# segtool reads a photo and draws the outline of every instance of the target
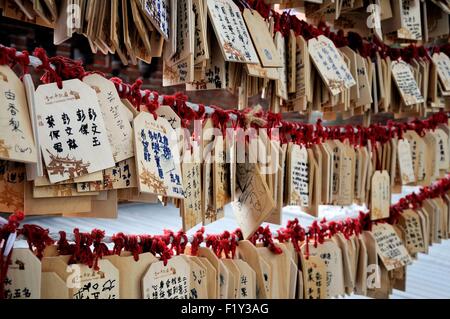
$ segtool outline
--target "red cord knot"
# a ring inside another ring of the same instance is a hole
[[[269,226],[264,227],[260,226],[256,231],[249,239],[255,246],[258,241],[260,241],[263,243],[264,247],[266,247],[272,252],[275,254],[280,254],[282,253],[282,249],[274,243],[272,233]]]
[[[8,65],[16,62],[16,50],[17,49],[8,47],[1,45],[0,45],[0,65]]]
[[[321,229],[317,221],[318,220],[314,220],[312,224],[309,228],[308,231],[309,235],[313,237],[314,239],[314,247],[317,248],[318,244],[322,244],[324,241],[324,237],[321,231]]]
[[[333,221],[330,221],[327,226],[328,226],[328,238],[331,238],[339,232],[341,231],[341,224],[337,222]]]
[[[57,56],[49,58],[46,54],[45,50],[41,48],[35,48],[34,55],[40,59],[43,64],[36,69],[45,71],[44,75],[41,77],[41,81],[46,84],[56,82],[59,88],[62,89],[62,80],[78,79],[82,80],[82,79],[86,74],[81,61],[77,61],[61,56]]]
[[[124,233],[120,232],[121,233],[114,234],[112,237],[112,241],[114,244],[112,253],[115,255],[116,255],[120,256],[125,246],[126,241],[126,237]]]
[[[218,253],[219,249],[219,239],[217,235],[209,234],[208,234],[205,241],[206,247],[209,248],[219,257],[221,255]]]
[[[224,254],[225,258],[230,258],[230,254],[232,250],[232,241],[233,243],[235,239],[231,238],[231,235],[229,231],[225,231],[220,235],[219,240],[219,250],[217,254],[220,259]]]
[[[172,256],[172,252],[167,245],[164,236],[153,236],[152,239],[151,252],[156,256],[160,255],[159,256],[160,260],[163,261],[164,266],[166,266],[168,262],[168,261]]]
[[[171,95],[167,95],[163,96],[162,106],[163,105],[164,105],[172,107],[175,105],[175,96]]]
[[[129,100],[131,96],[131,92],[130,85],[123,83],[122,79],[121,79],[117,77],[113,77],[109,79],[109,80],[114,83],[115,86],[118,94],[121,99],[127,99]]]
[[[230,117],[228,112],[219,108],[215,106],[209,106],[215,110],[211,116],[211,119],[214,127],[219,128],[220,128],[223,136],[225,137],[226,135],[226,131],[228,122]]]
[[[191,121],[197,119],[197,112],[195,112],[192,108],[187,105],[188,98],[186,94],[180,93],[176,93],[174,97],[174,104],[171,106],[174,111],[179,117],[181,121],[181,127],[186,128],[190,127]]]
[[[24,213],[21,211],[16,211],[15,213],[9,216],[8,221],[7,223],[2,226],[3,232],[9,233],[15,233],[18,228],[20,225],[20,223],[25,217]]]
[[[321,232],[322,237],[324,238],[326,237],[329,230],[329,225],[326,219],[327,218],[323,218],[320,222],[320,226]]]
[[[42,71],[46,72],[42,75],[40,81],[46,84],[50,83],[57,82],[58,88],[62,90],[62,79],[52,67],[50,63],[50,61],[44,49],[42,48],[36,48],[34,51],[33,55],[40,59],[41,63],[41,65],[36,68],[38,71]]]
[[[91,231],[91,236],[92,240],[94,249],[93,250],[94,259],[93,262],[93,269],[95,270],[99,270],[98,261],[98,260],[103,258],[103,256],[107,256],[111,254],[107,246],[104,242],[102,242],[105,236],[105,231],[99,230],[100,229],[95,229]]]
[[[131,85],[130,90],[130,100],[135,107],[138,111],[141,111],[141,106],[143,101],[143,97],[141,93],[141,88],[143,83],[142,79],[138,79]]]
[[[268,3],[267,5],[263,0],[253,0],[252,2],[251,0],[251,5],[253,8],[255,10],[261,14],[261,15],[264,19],[268,19],[270,17],[271,11],[271,7]]]
[[[304,228],[300,225],[299,221],[296,217],[294,220],[291,220],[287,222],[287,226],[284,230],[285,235],[290,237],[290,239],[297,253],[301,253],[300,244],[301,243],[305,241],[306,233]]]
[[[30,60],[28,51],[25,50],[20,53],[21,54],[16,55],[16,61],[21,67],[23,71],[23,74],[28,74],[29,72],[29,68]]]
[[[144,95],[143,95],[140,103],[144,105],[145,105],[147,111],[152,114],[155,120],[157,119],[157,115],[156,111],[159,107],[159,94],[156,92],[152,92],[149,90],[144,90]]]
[[[267,112],[267,121],[266,128],[272,128],[277,127],[281,125],[282,118],[282,114],[280,113]]]
[[[247,124],[246,113],[243,112],[239,110],[229,110],[230,119],[232,114],[235,118],[232,122],[232,126],[236,131],[236,129],[245,128],[247,127]]]
[[[135,261],[139,261],[139,255],[143,253],[144,252],[143,243],[141,236],[132,235],[128,235],[127,237],[126,235],[125,246],[125,250],[129,252],[133,255]],[[146,250],[150,252],[150,249]]]
[[[275,238],[276,239],[281,243],[285,243],[289,241],[290,240],[290,236],[285,231],[285,229],[281,228],[281,229],[276,230],[277,234]]]
[[[196,256],[198,252],[198,249],[200,245],[204,240],[204,236],[205,228],[203,227],[199,230],[197,230],[193,237],[193,239],[191,245],[191,255]]]
[[[87,265],[90,268],[92,268],[94,263],[94,254],[92,253],[91,246],[93,242],[90,233],[84,233],[80,232],[78,228],[75,228],[73,232],[75,239],[74,250],[73,254],[70,259],[69,264],[75,264],[79,263]]]
[[[73,255],[74,251],[74,246],[69,244],[69,241],[68,243],[66,232],[62,231],[59,232],[60,238],[57,243],[57,250],[59,254],[60,255],[64,256],[69,255]]]
[[[51,245],[55,242],[49,236],[49,230],[41,227],[37,225],[25,224],[18,232],[25,237],[27,241],[30,250],[35,251],[36,255],[41,260],[43,256],[43,252],[46,247]]]
[[[0,299],[4,299],[5,295],[5,291],[4,289],[5,285],[5,281],[10,263],[11,262],[12,250],[7,251],[9,245],[7,245],[9,240],[15,239],[15,237],[9,237],[15,234],[21,222],[24,218],[23,212],[17,211],[10,216],[7,221],[0,223],[0,242],[4,242],[3,246],[0,250]]]
[[[280,126],[282,126],[282,117],[281,113],[276,113],[268,112],[267,115],[267,122],[266,127],[268,131],[268,135],[270,139],[274,139],[275,138],[279,140],[279,131],[278,133],[278,137],[273,136],[274,132],[278,132],[275,130],[279,130]]]
[[[410,128],[414,129],[419,136],[424,137],[426,133],[425,128],[426,130],[425,123],[425,122],[418,119],[416,119],[412,121],[409,126],[410,126]]]
[[[344,227],[342,233],[344,236],[346,240],[348,240],[350,239],[352,235],[358,235],[357,226],[354,219],[348,218],[347,218],[344,222]]]
[[[237,241],[241,241],[244,240],[244,237],[241,229],[239,228],[238,228],[231,234],[234,235]]]
[[[365,213],[361,211],[360,210],[358,220],[359,218],[359,224],[361,225],[361,229],[362,231],[364,230],[371,231],[372,225],[372,221],[370,215],[370,213]]]
[[[186,246],[187,246],[188,242],[188,238],[185,232],[181,230],[174,236],[175,239],[177,244],[175,248],[176,249],[176,253],[177,255],[184,254]]]
[[[195,119],[198,120],[200,120],[204,118],[206,110],[204,105],[199,103],[198,108],[197,114]]]

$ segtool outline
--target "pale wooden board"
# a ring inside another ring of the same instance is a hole
[[[133,133],[131,125],[124,110],[123,106],[116,89],[115,85],[110,81],[98,74],[93,74],[83,78],[83,82],[92,87],[96,92],[101,112],[102,113],[108,135],[108,139],[112,149],[114,160],[116,163],[127,159],[134,156],[133,143]]]
[[[260,63],[255,49],[252,42],[241,13],[237,5],[230,0],[206,0],[210,19],[224,56],[225,60],[230,62],[247,63]]]
[[[371,204],[370,208],[371,214],[371,219],[376,220],[385,218],[389,217],[389,211],[391,194],[390,187],[390,179],[387,171],[376,171],[373,175],[371,179]]]
[[[0,211],[5,212],[12,213],[18,210],[24,211],[24,194],[26,181],[26,177],[25,168],[23,164],[0,160]]]
[[[11,264],[8,268],[5,281],[5,295],[6,299],[41,299],[41,278],[39,275],[41,272],[41,263],[29,248],[17,248],[12,250],[11,260]]]
[[[77,287],[72,288],[69,295],[74,299],[120,299],[120,291],[119,270],[109,261],[101,258],[98,262],[100,270],[96,271],[85,265],[78,264],[72,265],[76,270],[73,279],[75,284],[79,283],[79,288]]]
[[[417,83],[414,77],[410,66],[405,62],[401,60],[393,61],[391,65],[391,72],[401,96],[404,103],[408,106],[419,103],[423,103],[424,99],[420,91]]]
[[[380,258],[387,270],[392,270],[409,264],[412,262],[411,258],[402,242],[398,236],[395,232],[392,226],[388,224],[378,224],[373,226],[372,231],[374,237],[376,242],[377,252]]]
[[[256,49],[262,66],[265,67],[282,67],[282,61],[275,46],[267,24],[263,17],[256,11],[245,8],[243,12],[243,17]]]
[[[142,279],[142,287],[144,299],[172,299],[176,298],[181,299],[185,299],[189,298],[190,276],[190,264],[181,256],[171,257],[165,267],[162,261],[152,263],[145,274]],[[160,284],[163,283],[163,288],[160,290]],[[169,286],[165,285],[169,280]],[[176,289],[181,285],[182,289]]]
[[[152,114],[143,112],[134,120],[135,152],[135,156],[139,190],[143,193],[156,194],[178,198],[184,198],[180,161],[178,145],[174,138],[176,134],[166,119],[159,117],[155,120]],[[152,140],[157,140],[159,149],[158,155],[152,150]],[[160,160],[159,168],[156,160],[157,156]],[[164,156],[164,151],[169,151]],[[171,174],[175,177],[171,180]]]
[[[138,255],[139,260],[135,260],[131,253],[124,252],[119,256],[115,255],[103,257],[109,261],[119,270],[120,284],[120,299],[143,299],[142,282],[142,278],[147,271],[151,264],[156,262],[159,260],[150,253],[146,253]]]
[[[59,89],[56,83],[41,85],[36,89],[36,114],[38,122],[39,139],[50,181],[54,183],[81,176],[115,166],[105,126],[96,95],[95,91],[78,79],[63,81],[63,89]]]
[[[2,159],[19,162],[32,163],[36,163],[38,155],[35,145],[34,136],[30,119],[27,101],[24,86],[18,77],[8,66],[0,65],[0,104],[4,106],[0,109],[0,159]]]
[[[33,198],[32,191],[32,186],[29,182],[25,186],[24,212],[28,215],[57,215],[67,213],[75,213],[90,212],[92,208],[91,202],[92,200],[91,196],[83,197],[61,198],[53,198],[37,199]]]
[[[168,0],[145,0],[141,2],[145,13],[152,23],[164,37],[167,41],[171,35],[172,31],[170,28],[170,6],[171,2]]]
[[[43,176],[44,172],[43,162],[40,145],[38,138],[38,133],[37,122],[35,114],[36,110],[35,99],[35,86],[32,78],[30,74],[24,74],[22,81],[24,85],[27,99],[30,116],[31,124],[33,132],[33,136],[37,155],[37,163],[29,163],[26,165],[27,179],[32,180],[39,176]]]
[[[331,40],[322,35],[321,35],[308,41],[308,49],[311,59],[316,67],[324,82],[332,94],[334,96],[357,84],[346,64],[344,60]],[[339,74],[332,70],[340,70]]]
[[[236,192],[237,198],[232,204],[235,216],[245,238],[250,237],[259,226],[268,216],[275,206],[267,185],[255,164],[250,164],[237,164],[238,188]]]
[[[52,272],[41,272],[41,280],[42,284],[41,291],[41,299],[69,299],[69,290],[66,285],[66,284],[56,273]]]

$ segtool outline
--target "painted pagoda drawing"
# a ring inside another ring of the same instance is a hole
[[[208,223],[211,223],[217,221],[219,216],[218,215],[218,211],[212,207],[210,206],[208,206],[205,213],[205,218]]]
[[[164,185],[164,181],[160,180],[156,175],[145,168],[144,167],[142,172],[139,176],[140,180],[140,183],[146,186],[156,194],[165,195],[163,196],[167,195],[167,186]]]
[[[190,84],[194,86],[196,90],[206,90],[207,88],[207,82],[204,80],[197,80],[190,83]]]
[[[9,158],[9,151],[11,150],[11,146],[8,146],[5,141],[6,140],[1,139],[0,142],[0,156],[7,158]]]
[[[47,149],[50,157],[50,164],[46,165],[47,171],[49,175],[59,175],[63,176],[67,174],[72,178],[73,178],[88,174],[88,168],[90,165],[90,163],[83,163],[83,160],[78,160],[74,158],[69,158],[69,154],[65,157],[61,157],[53,154]]]
[[[245,58],[241,52],[237,49],[233,47],[232,43],[227,42],[223,44],[223,48],[226,54],[227,54],[231,55],[234,60],[245,62]]]
[[[164,66],[163,75],[168,81],[172,82],[176,82],[178,78],[178,74],[175,68],[176,67],[170,66],[166,63]]]
[[[22,194],[12,187],[6,184],[2,192],[0,192],[0,204],[5,206],[13,210],[23,210],[23,204],[24,206],[23,197],[23,192]]]

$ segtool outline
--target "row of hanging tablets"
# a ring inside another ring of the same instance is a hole
[[[120,249],[108,253],[89,266],[81,263],[73,263],[74,255],[57,255],[61,247],[47,246],[40,261],[31,249],[14,248],[5,282],[5,298],[132,298],[166,299],[179,298],[229,298],[233,299],[258,298],[331,298],[353,293],[376,298],[387,298],[393,289],[405,290],[407,266],[416,258],[418,253],[428,253],[429,246],[447,239],[450,231],[449,218],[450,193],[424,199],[421,206],[403,211],[396,226],[382,222],[373,224],[371,230],[346,236],[339,232],[326,238],[320,243],[312,239],[300,243],[300,254],[296,251],[292,242],[274,243],[282,252],[276,255],[267,247],[244,240],[238,243],[236,253],[225,258],[224,253],[218,258],[211,248],[201,247],[192,255],[191,246],[186,247],[183,254],[172,257],[166,261],[160,260],[150,253],[134,253]]]

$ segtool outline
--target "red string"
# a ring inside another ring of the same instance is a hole
[[[157,115],[156,110],[157,110],[159,106],[159,101],[158,103],[159,96],[157,92],[152,92],[149,90],[145,90],[142,99],[143,104],[146,106],[148,112],[152,114],[153,115],[155,120],[157,119]]]
[[[130,94],[131,100],[130,100],[137,110],[140,112],[143,99],[143,97],[141,94],[141,88],[143,83],[142,79],[137,79],[131,86],[131,90]]]
[[[198,120],[202,120],[204,118],[206,110],[204,105],[203,104],[199,104],[198,107],[199,108],[197,112],[197,114],[195,119]]]
[[[211,115],[211,119],[214,127],[219,128],[220,128],[223,136],[225,137],[226,135],[227,124],[230,118],[229,113],[226,111],[219,108],[215,106],[209,106],[214,109],[214,113]]]
[[[282,238],[283,241],[287,241],[289,239],[292,243],[297,253],[300,253],[300,247],[299,243],[301,243],[305,241],[305,237],[306,235],[305,230],[300,224],[298,219],[297,218],[295,219],[287,222],[287,224],[286,228],[283,228],[279,230],[278,234],[278,238]]]
[[[207,247],[211,249],[215,254],[219,258],[226,257],[224,258],[229,258],[233,259],[235,257],[236,249],[238,245],[238,241],[242,239],[242,232],[238,229],[233,232],[225,231],[219,235],[212,235],[214,234],[207,235],[205,242]]]
[[[107,256],[111,254],[106,244],[102,242],[105,236],[105,231],[95,229],[91,231],[91,236],[93,243],[93,256],[94,254],[93,261],[93,269],[95,270],[99,270],[98,261],[98,260],[103,258],[103,256]]]
[[[261,112],[255,115],[268,120],[269,135],[272,127],[280,126],[280,141],[284,143],[292,140],[297,143],[301,143],[307,146],[329,139],[349,140],[352,144],[363,146],[370,140],[375,148],[376,142],[385,143],[392,137],[401,137],[403,132],[409,129],[414,129],[422,136],[427,129],[434,129],[440,124],[446,123],[448,118],[446,113],[442,112],[433,115],[428,119],[423,121],[417,120],[407,123],[395,123],[387,130],[385,126],[377,125],[372,125],[368,128],[358,127],[357,132],[353,132],[348,126],[343,132],[339,126],[323,128],[319,120],[315,126],[281,121],[279,115]],[[74,78],[81,78],[87,74],[79,61],[75,61],[62,57],[48,58],[43,48],[37,48],[34,53],[42,61],[42,65],[37,69],[45,71],[42,77],[43,83],[57,82],[60,88],[63,80]],[[159,106],[157,92],[144,91],[144,96],[141,95],[142,80],[138,80],[132,85],[125,84],[118,77],[110,80],[116,85],[120,97],[129,99],[138,110],[143,103],[149,112],[153,113],[156,119],[156,110]],[[167,96],[163,97],[163,103],[172,106],[181,119],[184,127],[188,127],[190,122],[194,119],[200,119],[204,117],[205,110],[203,105],[199,105],[199,109],[197,113],[187,106],[187,97],[179,93],[174,96]],[[248,109],[241,111],[226,111],[214,106],[215,111],[211,117],[215,126],[220,128],[225,136],[226,127],[232,113],[236,118],[233,125],[237,127],[245,127]],[[344,41],[342,32],[332,33],[326,25],[322,24],[317,28],[296,21],[296,17],[288,17],[285,13],[284,18],[290,27],[308,31],[313,36],[320,34],[327,34],[338,42]],[[27,52],[17,55],[15,49],[0,46],[0,63],[21,63],[25,68],[29,61]],[[424,47],[410,46],[404,50],[404,56],[427,56],[427,51]],[[379,49],[392,56],[401,55],[402,51],[391,49],[375,39]],[[349,46],[360,46],[362,39],[350,32]],[[262,3],[256,1],[251,4],[256,7],[263,7]],[[447,50],[450,46],[439,47],[435,50]],[[257,127],[256,122],[251,125]]]
[[[9,216],[7,223],[0,227],[0,243],[3,243],[3,247],[0,251],[0,299],[5,299],[5,283],[9,266],[10,265],[13,248],[6,256],[5,247],[6,249],[6,244],[10,235],[16,232],[21,222],[24,218],[24,212],[18,211],[13,214]]]
[[[166,267],[168,260],[172,257],[173,253],[172,252],[170,248],[169,250],[168,244],[166,241],[167,239],[162,236],[153,236],[152,239],[151,251],[155,256],[159,255],[161,261],[163,261],[163,263]]]
[[[330,238],[341,232],[347,240],[354,235],[359,235],[364,230],[371,230],[372,221],[369,213],[360,212],[359,217],[338,222],[332,221],[328,222],[324,219],[319,222],[315,220],[306,232],[300,225],[297,219],[288,222],[286,228],[278,230],[277,239],[281,242],[291,241],[296,251],[300,252],[299,243],[306,242],[305,256],[309,258],[309,244],[311,239],[315,247],[323,242],[326,237]],[[120,255],[123,249],[132,252],[137,261],[140,253],[149,251],[162,260],[166,264],[173,254],[173,249],[177,255],[183,253],[188,240],[186,235],[182,230],[176,234],[166,230],[164,235],[160,236],[143,235],[139,237],[120,233],[113,236],[114,248],[112,253]],[[111,253],[104,242],[105,232],[95,229],[90,233],[82,233],[76,228],[73,233],[76,241],[72,245],[68,243],[65,232],[61,231],[58,243],[58,250],[61,255],[71,255],[70,263],[83,263],[94,269],[98,270],[98,259]],[[30,249],[35,249],[37,256],[41,257],[46,246],[53,244],[53,240],[49,236],[47,230],[35,225],[25,225],[19,230],[19,223],[24,217],[24,213],[18,212],[9,217],[8,222],[0,228],[0,239],[7,240],[10,234],[17,231],[19,235],[25,236],[29,244]],[[420,207],[425,199],[443,197],[450,189],[450,174],[428,187],[421,188],[419,192],[408,195],[401,199],[390,208],[390,218],[378,222],[397,223],[402,212],[410,208],[416,209]],[[232,233],[225,231],[219,235],[206,235],[206,245],[219,257],[234,258],[238,241],[243,240],[242,232],[238,229]],[[249,240],[255,244],[261,242],[273,252],[278,254],[283,251],[275,245],[274,240],[268,226],[263,229],[262,225]],[[204,227],[194,235],[191,249],[193,256],[197,253],[199,245],[204,240]],[[1,277],[5,278],[10,256],[1,259]],[[172,240],[171,248],[168,247]]]
[[[77,227],[73,232],[75,239],[74,250],[72,255],[69,261],[69,264],[84,264],[92,268],[94,264],[95,257],[91,249],[93,243],[93,239],[89,233],[81,233]]]
[[[116,255],[120,256],[126,244],[126,237],[124,233],[120,232],[121,233],[114,234],[112,237],[112,241],[114,244],[112,252],[115,256]],[[138,260],[135,257],[136,261]]]
[[[110,77],[110,81],[114,83],[115,85],[120,98],[123,99],[127,99],[131,101],[130,99],[131,95],[131,90],[130,85],[123,83],[122,79],[115,77],[111,78]]]
[[[1,45],[0,46],[0,65],[8,65],[14,63],[16,58],[16,50],[17,49],[8,47]]]
[[[194,256],[196,256],[198,252],[198,249],[200,245],[204,240],[204,233],[205,229],[203,226],[200,230],[196,231],[196,232],[193,237],[193,239],[191,245],[191,254]]]
[[[191,108],[187,106],[188,96],[182,93],[176,93],[173,97],[174,100],[172,105],[171,106],[174,111],[179,117],[181,121],[181,124],[183,128],[188,128],[190,125],[192,120],[198,119],[197,118],[197,113]]]
[[[57,243],[57,249],[59,253],[59,255],[67,256],[68,255],[73,255],[74,251],[74,245],[70,245],[68,242],[66,234],[66,232],[62,231],[60,231],[59,234],[60,234],[60,238],[58,242]]]
[[[281,254],[282,250],[279,246],[275,245],[272,234],[268,225],[264,229],[261,225],[256,231],[249,239],[252,243],[256,245],[257,242],[260,241],[263,243],[264,247],[266,247],[272,252],[275,254]]]
[[[126,251],[131,252],[136,262],[137,261],[139,260],[139,255],[143,253],[144,249],[142,243],[140,243],[141,237],[133,235],[128,235],[126,238],[125,245],[124,247]],[[145,251],[148,252],[149,250]]]
[[[33,55],[37,57],[41,60],[42,64],[37,68],[38,71],[43,70],[44,72],[43,76],[41,77],[41,81],[46,84],[56,82],[58,86],[58,88],[62,89],[62,81],[72,79],[82,79],[86,74],[81,61],[77,61],[61,56],[57,56],[49,58],[43,48],[36,48]]]
[[[181,230],[174,236],[174,240],[176,243],[175,250],[177,255],[183,254],[188,243],[188,238],[185,232]]]
[[[205,243],[207,248],[209,248],[217,255],[215,256],[221,257],[219,253],[219,236],[212,234],[208,234],[206,237]]]
[[[27,224],[28,225],[23,225],[19,232],[19,234],[24,236],[26,239],[30,250],[35,251],[36,256],[40,259],[43,257],[43,252],[47,246],[51,245],[55,242],[49,236],[49,230],[41,227],[37,225],[33,225]]]
[[[23,74],[28,74],[29,72],[29,68],[30,60],[28,51],[25,50],[20,53],[22,54],[16,55],[16,61],[21,67],[23,71]]]
[[[165,105],[172,107],[175,105],[175,96],[169,95],[165,95],[163,98],[162,104]]]
[[[62,89],[62,80],[55,70],[51,67],[49,59],[44,49],[42,48],[36,48],[34,51],[33,55],[40,59],[41,63],[41,65],[36,68],[39,71],[43,71],[45,72],[41,78],[42,83],[48,83],[57,82],[58,88]]]

